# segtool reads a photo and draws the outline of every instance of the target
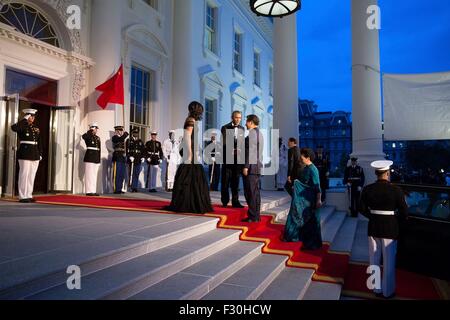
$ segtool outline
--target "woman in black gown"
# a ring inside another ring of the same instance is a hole
[[[184,124],[183,151],[183,162],[178,168],[176,173],[172,196],[172,200],[170,206],[166,208],[171,211],[178,212],[203,214],[209,212],[213,212],[209,191],[209,188],[202,164],[194,159],[198,159],[199,147],[194,145],[194,134],[198,131],[194,129],[202,118],[204,110],[203,106],[198,102],[194,101],[189,104],[189,115]]]

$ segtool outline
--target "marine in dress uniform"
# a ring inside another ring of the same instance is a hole
[[[124,126],[115,126],[115,134],[112,138],[113,148],[114,149],[112,161],[113,165],[114,194],[123,194],[122,190],[126,175],[126,161],[127,163],[126,154],[126,150],[125,141],[129,135],[127,132],[124,132]]]
[[[169,138],[164,142],[163,149],[163,153],[165,158],[167,162],[167,170],[166,181],[167,179],[166,188],[170,193],[173,189],[175,178],[176,173],[180,159],[179,141],[175,140],[175,131],[169,131]]]
[[[238,160],[242,157],[240,148],[239,147],[240,141],[245,141],[245,129],[240,124],[242,120],[242,114],[238,111],[234,111],[232,117],[232,121],[221,128],[222,141],[223,159],[221,182],[221,202],[224,207],[228,206],[230,199],[229,189],[231,188],[232,197],[231,195],[232,206],[235,208],[243,208],[239,201],[239,180],[242,174],[243,164],[239,164]],[[234,137],[234,143],[230,146],[227,145],[227,133],[231,133]],[[233,160],[230,162],[227,158],[228,153],[233,156]]]
[[[390,183],[390,167],[394,162],[383,160],[374,162],[370,165],[376,170],[377,182],[367,186],[362,191],[360,203],[360,212],[369,219],[368,229],[369,243],[369,253],[370,265],[375,266],[381,266],[381,258],[383,262],[382,286],[373,290],[378,297],[391,298],[395,296],[395,280],[396,260],[397,242],[399,235],[399,224],[408,218],[408,209],[403,191],[397,186]]]
[[[209,165],[209,176],[210,190],[213,191],[217,191],[219,190],[219,186],[221,169],[220,165],[221,164],[216,161],[216,157],[220,155],[220,144],[216,142],[218,141],[216,139],[216,135],[212,135],[211,137],[211,141],[207,142],[207,146],[211,146],[212,150],[211,151],[211,159],[213,163]]]
[[[32,196],[35,178],[39,165],[39,163],[42,159],[42,146],[39,128],[33,125],[36,116],[37,110],[33,109],[26,109],[22,111],[25,115],[23,119],[17,123],[11,126],[11,129],[18,134],[20,145],[17,153],[17,157],[19,164],[19,179],[18,183],[19,199],[20,203],[26,203],[35,202]]]
[[[89,131],[83,134],[82,138],[85,142],[87,149],[84,157],[85,169],[85,191],[87,196],[99,196],[97,193],[97,181],[98,171],[100,163],[101,153],[101,142],[100,138],[96,135],[99,128],[97,123],[92,123],[89,127]]]
[[[358,216],[358,204],[362,188],[365,182],[365,178],[363,169],[357,164],[357,158],[352,156],[351,161],[351,165],[346,168],[344,176],[344,185],[347,185],[350,190],[350,209],[352,218]]]
[[[284,188],[286,184],[288,175],[288,150],[281,137],[279,140],[279,168],[278,172],[276,176],[277,186],[278,191],[284,191]]]
[[[145,146],[143,141],[139,137],[139,129],[133,129],[131,138],[126,141],[126,148],[128,161],[129,173],[129,179],[131,188],[131,192],[135,193],[138,192],[139,181],[139,177],[141,170],[142,165],[145,161]]]
[[[322,202],[324,202],[326,198],[326,191],[328,188],[329,166],[329,162],[323,152],[323,147],[319,146],[316,153],[316,157],[313,163],[319,171],[320,183]]]
[[[149,192],[153,193],[157,192],[156,187],[157,176],[160,169],[159,165],[162,163],[164,154],[163,153],[162,146],[160,142],[156,140],[157,136],[157,132],[151,132],[151,140],[147,142],[145,146],[146,150],[146,155],[149,168],[148,167],[147,181]]]
[[[249,133],[245,140],[245,163],[243,171],[244,183],[244,193],[248,206],[248,217],[241,222],[260,222],[261,199],[260,190],[260,179],[262,167],[262,161],[261,163],[262,156],[259,151],[263,149],[263,138],[258,127],[259,125],[259,118],[255,115],[248,115],[246,125]]]

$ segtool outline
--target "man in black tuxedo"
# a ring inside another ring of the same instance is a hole
[[[248,217],[241,222],[260,222],[261,199],[260,192],[260,180],[262,165],[263,138],[258,128],[260,121],[256,115],[249,115],[246,122],[246,126],[249,131],[249,135],[245,140],[245,163],[243,171],[244,181],[244,192],[248,207]]]
[[[235,208],[243,208],[239,201],[239,196],[238,192],[239,184],[239,179],[243,168],[242,153],[240,146],[244,141],[245,133],[244,127],[240,125],[242,118],[242,114],[239,110],[232,113],[232,122],[226,125],[221,128],[224,163],[222,166],[221,195],[221,201],[223,206],[226,207],[230,201],[229,189],[231,186],[232,198],[232,206]],[[234,136],[234,145],[227,146],[227,134],[233,136]],[[231,162],[229,158],[232,158]]]
[[[298,172],[301,168],[300,163],[300,150],[297,145],[297,141],[296,139],[291,137],[288,142],[288,148],[289,146],[288,155],[288,176],[287,181],[285,187],[286,191],[292,196],[293,183],[298,176]]]

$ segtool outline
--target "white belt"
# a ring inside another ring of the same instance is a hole
[[[19,143],[24,144],[33,145],[37,145],[38,143],[37,142],[29,141],[22,141]]]
[[[372,215],[373,214],[380,215],[395,215],[395,212],[393,211],[387,211],[375,210],[371,210]]]
[[[100,151],[100,149],[99,148],[89,147],[86,149],[89,150]]]

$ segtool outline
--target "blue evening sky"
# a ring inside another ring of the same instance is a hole
[[[340,110],[351,111],[352,98],[351,61],[351,0],[302,0],[302,9],[298,14],[299,60],[299,93],[301,99],[307,99],[315,101],[319,107],[319,111],[335,111]],[[379,0],[382,28],[380,32],[381,70],[386,73],[421,73],[450,71],[450,0]]]

